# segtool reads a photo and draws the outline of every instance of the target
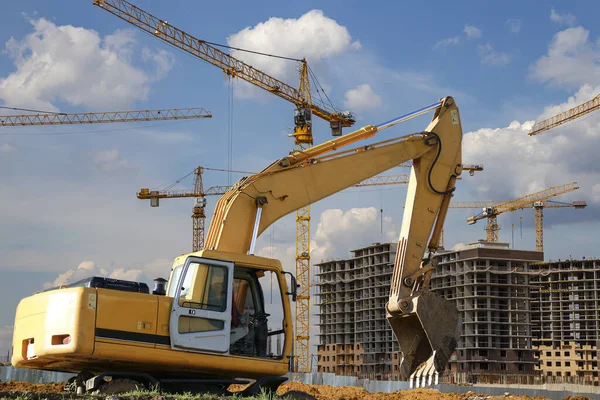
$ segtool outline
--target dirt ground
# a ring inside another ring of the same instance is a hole
[[[516,395],[502,396],[492,396],[482,393],[469,393],[465,394],[443,393],[430,389],[419,389],[399,391],[388,393],[370,393],[360,387],[336,387],[320,385],[310,385],[294,382],[289,382],[282,385],[276,393],[282,395],[289,391],[299,391],[307,393],[319,400],[461,400],[474,399],[497,400],[503,399],[518,400],[549,400],[545,397],[533,397]],[[57,394],[63,393],[64,383],[46,384],[34,384],[22,382],[0,382],[0,398],[21,398],[22,392],[28,392],[36,394],[46,393]],[[567,397],[563,400],[594,400],[584,396]],[[44,398],[50,400],[63,398],[60,396],[31,396],[35,398]],[[156,399],[162,396],[153,396],[152,399]]]
[[[480,397],[486,399],[537,400],[549,400],[545,397],[513,396],[506,397],[504,396],[497,396],[493,397],[485,394],[473,393],[464,394],[446,393],[442,393],[432,389],[418,389],[398,391],[390,393],[369,393],[365,389],[357,387],[336,387],[321,385],[310,385],[294,382],[283,384],[278,391],[278,394],[282,394],[289,390],[296,390],[306,392],[320,400],[463,400]],[[580,399],[571,398],[570,400],[587,400],[584,396]]]
[[[62,393],[65,383],[43,384],[35,384],[24,382],[0,382],[0,392],[10,392],[8,391],[23,392],[48,393]]]

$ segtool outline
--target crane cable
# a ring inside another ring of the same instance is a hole
[[[228,144],[228,179],[228,185],[231,186],[231,179],[232,159],[233,135],[233,114],[234,112],[233,107],[233,103],[234,93],[233,88],[234,82],[231,76],[229,78],[230,85],[228,107],[228,130],[227,134]]]
[[[32,112],[45,114],[49,114],[66,115],[66,113],[49,111],[44,111],[29,109],[14,107],[0,106],[0,109],[4,109],[20,111]]]
[[[307,63],[307,68],[310,75],[310,76],[315,84],[315,87],[319,96],[321,105],[325,108],[325,102],[321,97],[320,93],[322,92],[325,96],[331,108],[335,111],[337,111],[336,107],[333,104],[327,95],[327,94],[321,85],[316,76],[313,72],[309,65]]]
[[[201,42],[206,43],[210,45],[226,48],[244,52],[271,57],[294,61],[302,62],[302,60],[290,57],[275,55],[273,54],[260,52],[251,50],[243,49],[225,45],[215,43],[201,40]]]
[[[155,190],[160,190],[163,188],[165,188],[161,190],[168,190],[172,188],[183,180],[191,175],[196,172],[196,168],[191,171],[182,177],[175,180],[159,186],[152,189]],[[238,170],[233,170],[213,168],[205,167],[200,167],[204,170],[207,170],[223,172],[241,173],[246,174],[255,174],[255,172],[242,171]]]

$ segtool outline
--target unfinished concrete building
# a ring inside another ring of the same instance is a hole
[[[431,290],[448,299],[454,301],[459,312],[462,331],[456,350],[449,363],[447,374],[455,377],[457,381],[464,379],[465,374],[477,378],[477,375],[506,374],[526,374],[534,372],[535,360],[531,345],[532,336],[530,303],[529,264],[543,260],[543,252],[516,250],[510,249],[508,244],[480,241],[468,245],[458,251],[440,251],[438,256],[439,264],[432,275]]]
[[[439,265],[431,278],[431,288],[440,295],[455,302],[461,319],[462,333],[456,350],[449,363],[448,374],[460,374],[459,381],[466,375],[499,374],[533,374],[536,362],[532,348],[532,334],[530,302],[529,263],[543,261],[543,253],[535,251],[510,250],[507,244],[479,241],[456,251],[441,251],[438,257]],[[396,244],[377,244],[352,251],[353,258],[324,262],[316,265],[320,333],[318,351],[318,370],[324,372],[333,372],[339,375],[352,375],[378,377],[398,376],[400,350],[384,315],[396,251]]]
[[[396,251],[396,243],[376,243],[370,246],[352,251],[353,258],[324,262],[316,265],[317,291],[319,311],[318,313],[320,329],[318,351],[318,371],[323,372],[333,372],[339,375],[371,376],[375,378],[388,377],[398,372],[399,356],[397,343],[385,317],[385,305],[388,299],[392,272]]]
[[[538,263],[530,266],[532,272],[538,272],[530,277],[530,281],[533,285],[532,298],[533,345],[540,362],[536,367],[545,376],[568,378],[564,381],[576,380],[597,385],[599,381],[599,370],[600,290],[600,260],[567,260],[558,262]]]

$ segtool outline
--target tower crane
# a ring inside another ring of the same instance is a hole
[[[203,108],[176,108],[172,109],[142,110],[103,112],[65,113],[46,113],[15,115],[0,116],[0,126],[9,126],[13,127],[24,126],[55,125],[78,124],[114,123],[121,122],[134,122],[160,120],[179,120],[205,118],[212,118],[212,115]]]
[[[498,242],[498,233],[499,227],[497,223],[497,216],[504,212],[525,208],[526,206],[545,201],[550,198],[579,189],[576,182],[573,182],[568,184],[556,186],[512,200],[490,206],[486,206],[482,207],[482,212],[467,219],[468,224],[475,224],[479,219],[487,218],[486,230],[487,242]],[[540,213],[544,205],[540,205]]]
[[[533,208],[534,212],[536,232],[536,251],[543,251],[543,208],[567,208],[584,209],[588,204],[584,201],[576,201],[569,203],[547,200],[547,198],[561,194],[560,189],[556,189],[557,193],[547,197],[546,200],[532,201],[527,202],[526,198],[536,195],[541,198],[555,190],[551,188],[544,191],[523,197],[519,207],[513,207],[504,211],[515,211],[516,209]],[[512,204],[517,200],[503,201],[483,200],[481,201],[451,201],[448,208],[481,209],[485,211],[497,209],[503,205]],[[376,176],[365,180],[355,185],[356,187],[402,184],[406,184],[409,178],[409,174],[397,174],[395,175]],[[490,236],[495,236],[495,241],[498,242],[498,235],[497,230],[499,230],[496,217],[493,213],[488,218],[488,226],[486,226],[487,236],[487,240],[490,241]],[[479,165],[476,166],[466,165],[464,169],[469,171],[472,176],[474,170],[480,171],[484,168]],[[570,186],[572,185],[563,185],[565,192],[577,189]],[[440,246],[444,247],[444,236],[442,230],[440,238]],[[400,166],[409,166],[403,164]],[[493,219],[491,223],[489,219]],[[494,232],[494,225],[496,228]]]
[[[543,208],[570,208],[581,209],[586,207],[587,203],[584,201],[574,201],[570,203],[560,202],[549,200],[545,200],[541,201],[537,201],[523,205],[521,208],[533,208],[534,210],[535,225],[536,229],[536,251],[543,251]],[[449,208],[467,208],[484,209],[486,210],[507,202],[508,201],[491,201],[452,201],[449,206]],[[514,209],[510,211],[515,211]]]
[[[194,198],[194,205],[192,215],[192,252],[200,251],[204,246],[205,230],[204,230],[206,215],[205,216],[206,196],[223,195],[234,186],[221,185],[213,186],[204,191],[202,175],[204,170],[215,170],[229,172],[244,172],[209,168],[198,166],[194,171],[194,190],[171,190],[172,187],[191,174],[191,173],[177,180],[165,190],[151,190],[148,188],[143,188],[136,194],[138,199],[145,200],[150,200],[150,207],[159,207],[159,199],[174,198]],[[247,173],[253,174],[251,171]]]
[[[240,78],[294,104],[294,127],[295,150],[300,151],[306,150],[313,145],[312,126],[312,118],[313,114],[329,122],[332,136],[342,136],[342,127],[351,127],[355,121],[354,113],[347,111],[339,111],[323,103],[319,105],[315,104],[310,91],[309,68],[305,59],[295,61],[300,63],[300,72],[299,87],[296,88],[269,75],[220,50],[211,43],[197,38],[156,17],[124,0],[93,0],[93,4],[167,43],[221,69],[230,78]],[[296,304],[296,328],[295,351],[300,371],[309,372],[309,345],[310,267],[310,205],[296,210],[296,277],[299,287]],[[426,107],[416,115],[424,114],[430,109]]]
[[[600,107],[600,94],[592,99],[566,111],[534,124],[528,135],[533,136],[573,120],[599,109]]]
[[[586,202],[582,201],[577,201],[570,203],[563,203],[555,202],[548,200],[543,201],[537,201],[533,203],[533,205],[535,216],[536,242],[536,250],[543,251],[543,208],[551,208],[572,207],[576,209],[582,209],[587,206]]]
[[[0,126],[9,126],[14,127],[27,126],[82,124],[134,122],[161,120],[180,120],[206,118],[213,118],[211,114],[203,108],[175,108],[171,109],[141,110],[102,112],[64,113],[44,113],[0,116]],[[175,197],[187,197],[185,193],[173,192],[154,192],[150,194],[149,189],[142,189],[138,194],[138,198],[150,198],[152,206],[158,206],[158,198]],[[193,218],[195,233],[203,229],[204,217],[202,208],[195,206]],[[196,183],[200,188],[195,187],[193,194],[202,193],[202,184],[200,169]],[[209,189],[204,195],[213,194],[218,195],[226,192],[219,187]],[[201,239],[194,238],[194,243]]]
[[[295,130],[294,134],[297,143],[312,144],[312,122],[311,115],[313,114],[329,122],[333,136],[340,136],[342,127],[351,127],[355,122],[355,118],[352,112],[335,110],[332,106],[324,104],[314,104],[310,91],[309,70],[306,60],[290,59],[300,62],[300,80],[298,89],[265,73],[222,51],[214,44],[195,37],[156,17],[125,0],[93,0],[93,4],[167,43],[221,69],[228,76],[242,79],[296,105],[294,113]]]
[[[212,195],[223,195],[231,188],[228,186],[214,186],[204,191],[203,186],[202,175],[204,168],[200,166],[195,169],[194,189],[192,191],[180,190],[172,190],[152,191],[148,188],[141,188],[137,195],[137,199],[150,200],[151,207],[159,207],[159,199],[174,198],[187,198],[191,197],[195,198],[192,216],[192,251],[196,251],[201,250],[204,246],[204,234],[206,197]]]

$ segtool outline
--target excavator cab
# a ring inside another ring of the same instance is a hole
[[[213,257],[204,257],[200,251],[176,259],[172,267],[167,287],[166,295],[174,299],[169,321],[170,341],[172,350],[197,351],[217,354],[274,359],[283,359],[281,343],[292,338],[286,336],[284,327],[290,325],[287,320],[292,316],[289,310],[289,297],[286,303],[283,298],[295,291],[287,292],[285,277],[288,273],[272,267],[259,267],[255,261],[250,264],[229,259],[227,256],[215,258],[213,253]]]

